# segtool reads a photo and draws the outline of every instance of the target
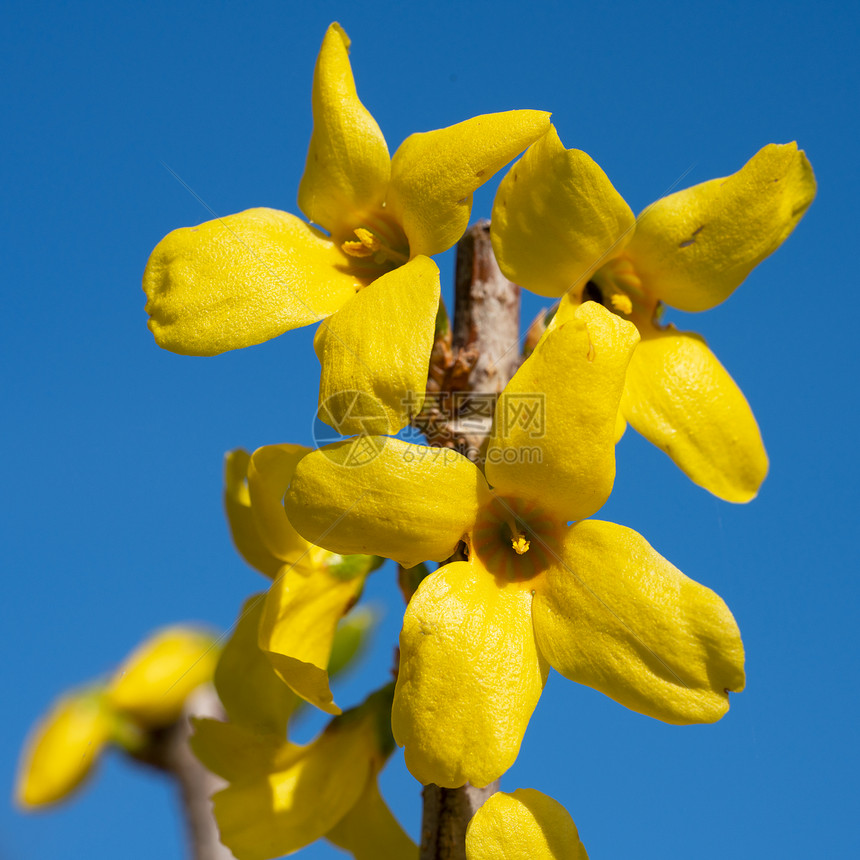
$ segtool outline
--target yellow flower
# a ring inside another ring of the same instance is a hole
[[[787,238],[815,197],[816,183],[808,160],[795,144],[765,146],[737,173],[669,195],[644,210],[637,219],[600,168],[581,150],[565,150],[553,127],[510,171],[499,187],[492,214],[492,245],[505,275],[541,296],[564,297],[560,310],[562,318],[581,302],[593,299],[637,325],[642,338],[630,364],[620,413],[635,429],[668,454],[694,482],[727,501],[746,502],[754,497],[767,472],[768,462],[758,427],[744,396],[700,336],[657,323],[662,303],[684,311],[703,311],[722,303],[756,266]]]
[[[200,684],[211,680],[218,654],[212,635],[186,626],[175,626],[154,633],[130,655],[107,684],[101,684],[61,697],[34,729],[28,740],[20,763],[15,798],[23,808],[53,804],[71,794],[87,777],[104,747],[112,743],[133,751],[144,743],[147,731],[168,725],[178,719],[188,695]]]
[[[106,695],[109,706],[116,712],[132,718],[142,726],[155,727],[167,725],[179,718],[188,695],[201,684],[211,680],[219,652],[212,634],[182,626],[163,629],[151,636],[134,651],[119,668],[107,688]]]
[[[393,749],[389,723],[391,692],[390,684],[359,706],[332,720],[324,732],[309,745],[302,746],[249,733],[244,726],[210,720],[196,720],[192,745],[195,752],[208,768],[231,782],[228,788],[214,795],[214,810],[222,840],[239,860],[263,860],[293,852],[324,836],[361,860],[415,858],[418,850],[394,818],[379,793],[376,777]]]
[[[23,808],[32,808],[55,803],[70,795],[86,778],[111,735],[112,721],[110,712],[105,706],[101,690],[86,690],[61,698],[32,731],[23,754],[16,785],[16,803]]]
[[[194,719],[193,752],[208,769],[231,783],[231,788],[219,795],[215,810],[223,840],[239,858],[272,857],[295,850],[323,836],[360,858],[414,857],[417,849],[404,833],[379,794],[376,777],[393,747],[388,726],[391,693],[335,719],[317,740],[305,747],[287,742],[288,723],[302,700],[281,681],[267,655],[257,646],[258,632],[264,609],[262,594],[246,600],[232,636],[225,646],[215,672],[215,687],[230,721]],[[354,628],[341,626],[334,640],[329,670],[333,674],[348,659]]]
[[[518,789],[511,793],[496,792],[478,810],[470,822],[466,834],[466,860],[588,860],[588,856],[579,838],[577,829],[569,813],[554,799],[534,789]]]
[[[367,555],[342,556],[314,545],[300,536],[286,517],[283,500],[297,463],[311,450],[301,445],[282,444],[262,447],[250,455],[239,449],[227,455],[225,474],[225,505],[234,541],[243,557],[273,581],[256,617],[258,645],[266,655],[278,676],[302,699],[331,714],[340,714],[340,708],[334,703],[329,681],[329,664],[339,622],[360,598],[367,577],[382,561]]]
[[[735,621],[719,596],[684,576],[635,532],[607,522],[582,521],[603,506],[613,485],[615,422],[627,364],[639,337],[634,326],[590,301],[545,336],[508,385],[497,406],[484,475],[474,464],[452,451],[376,437],[377,455],[363,465],[351,465],[352,439],[312,452],[299,463],[285,501],[287,514],[299,532],[337,552],[373,552],[407,565],[449,559],[462,538],[467,544],[468,560],[446,564],[423,580],[407,607],[400,640],[401,660],[392,715],[394,739],[405,748],[406,764],[418,781],[449,787],[489,784],[512,765],[551,666],[570,679],[595,688],[635,711],[675,724],[718,720],[728,709],[728,692],[744,687],[743,648]]]
[[[440,292],[438,270],[429,257],[452,246],[465,231],[474,191],[548,129],[548,113],[522,110],[480,116],[445,129],[409,136],[391,158],[379,126],[357,97],[348,55],[349,38],[336,22],[327,30],[316,65],[312,98],[314,125],[298,205],[315,227],[288,213],[259,207],[170,233],[153,251],[143,278],[150,327],[159,346],[182,354],[211,355],[256,344],[338,313],[319,334],[316,346],[323,368],[321,402],[342,390],[368,391],[386,407],[371,432],[396,432],[409,421],[402,402],[408,392],[422,400]]]

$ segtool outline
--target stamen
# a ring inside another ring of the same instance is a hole
[[[358,240],[347,240],[342,243],[341,248],[348,255],[358,258],[373,258],[374,262],[381,265],[389,261],[393,261],[399,264],[408,263],[408,256],[391,249],[379,235],[364,227],[358,227],[353,231]]]
[[[360,227],[355,229],[355,234],[363,245],[373,252],[375,252],[383,248],[382,242],[370,231],[364,228]]]
[[[599,301],[610,310],[617,314],[624,316],[642,315],[647,307],[647,301],[641,281],[632,262],[623,255],[612,260],[597,272],[583,290],[583,301],[588,298]]]
[[[633,310],[633,305],[631,299],[626,294],[620,293],[615,293],[610,296],[610,303],[615,311],[629,316]]]
[[[358,258],[366,258],[371,257],[375,252],[359,241],[346,241],[342,243],[341,248],[344,252],[350,256]]]

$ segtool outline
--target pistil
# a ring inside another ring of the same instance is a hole
[[[518,555],[522,555],[529,551],[530,545],[530,541],[526,538],[524,533],[520,532],[512,541],[512,547]]]

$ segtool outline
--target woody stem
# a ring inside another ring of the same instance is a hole
[[[212,812],[211,794],[225,786],[224,781],[207,771],[194,755],[189,745],[191,731],[190,716],[207,717],[223,720],[226,716],[214,690],[210,685],[204,685],[196,690],[188,699],[178,720],[170,726],[152,733],[146,746],[133,756],[139,762],[162,771],[172,777],[179,791],[186,825],[186,836],[191,860],[232,860],[233,854],[221,843],[217,825]]]

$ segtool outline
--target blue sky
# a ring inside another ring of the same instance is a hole
[[[4,703],[0,716],[2,782],[9,796],[20,745],[29,726],[59,692],[108,670],[154,627],[188,618],[228,627],[244,597],[266,585],[231,548],[221,508],[221,467],[225,450],[284,441],[311,444],[318,371],[309,329],[214,359],[189,359],[158,350],[146,328],[140,279],[149,251],[167,231],[211,217],[173,172],[219,215],[262,204],[293,211],[311,127],[310,86],[315,55],[330,20],[348,29],[359,93],[394,149],[405,136],[492,111],[525,107],[551,110],[563,141],[590,153],[637,212],[678,181],[684,186],[735,171],[765,143],[797,140],[817,170],[819,196],[793,236],[723,306],[700,316],[670,314],[669,318],[704,335],[754,406],[771,458],[771,472],[756,502],[731,507],[689,484],[668,460],[630,432],[619,446],[616,490],[600,517],[634,527],[679,568],[722,594],[738,619],[747,650],[748,688],[715,726],[678,728],[656,723],[553,674],[529,727],[519,760],[502,786],[538,788],[565,803],[593,858],[845,857],[857,854],[857,621],[856,301],[857,97],[860,86],[855,48],[859,12],[843,3],[633,3],[437,4],[153,3],[12,3],[0,39],[3,70],[3,393],[7,488],[1,503],[7,595],[3,603]],[[0,805],[0,856],[11,859],[181,857],[181,831],[168,785],[111,757],[87,791],[62,810],[28,818]],[[353,704],[386,678],[402,612],[390,568],[373,575],[367,594],[384,616],[369,660],[336,690],[337,701]],[[383,790],[406,827],[417,834],[420,790],[396,755],[383,776]],[[489,215],[495,182],[475,196],[474,217]],[[527,322],[543,304],[531,297],[523,314]],[[322,846],[307,857],[342,856]],[[452,260],[439,262],[448,289]]]

